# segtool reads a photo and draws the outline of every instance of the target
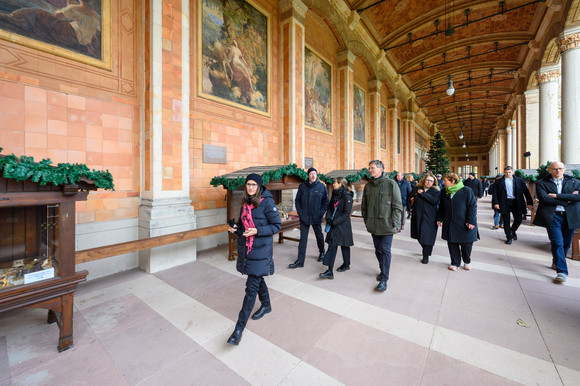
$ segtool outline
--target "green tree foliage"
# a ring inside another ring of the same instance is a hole
[[[428,158],[426,164],[427,169],[434,174],[445,174],[449,172],[449,159],[447,155],[448,152],[445,148],[445,141],[439,132],[437,132],[434,137],[430,144],[430,148],[427,154]]]

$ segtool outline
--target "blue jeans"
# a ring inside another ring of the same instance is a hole
[[[553,263],[556,267],[557,272],[568,275],[566,256],[571,245],[574,229],[569,229],[566,216],[555,213],[551,224],[549,228],[547,228],[548,236],[551,242],[551,248],[553,259]]]
[[[390,266],[391,262],[391,246],[393,238],[393,235],[376,235],[372,234],[372,237],[375,249],[375,254],[379,263],[380,273],[380,281],[387,281],[389,277]]]
[[[503,224],[503,220],[501,216],[501,214],[498,210],[494,208],[494,226],[504,225]]]

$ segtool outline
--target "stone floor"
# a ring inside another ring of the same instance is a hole
[[[531,227],[525,220],[513,245],[505,246],[503,230],[493,230],[489,196],[479,203],[479,231],[482,239],[474,245],[472,270],[449,271],[446,243],[439,239],[429,265],[420,264],[420,245],[409,237],[408,227],[394,238],[391,274],[386,294],[374,290],[378,268],[371,241],[360,218],[353,218],[355,241],[350,272],[336,273],[333,281],[317,278],[323,268],[316,260],[316,245],[312,233],[305,268],[292,270],[285,267],[296,258],[297,244],[291,241],[275,245],[276,274],[266,279],[272,298],[273,312],[258,321],[250,320],[239,347],[226,344],[241,306],[246,278],[238,274],[223,247],[200,252],[196,262],[151,275],[137,269],[81,285],[75,297],[75,346],[64,353],[57,353],[57,326],[45,324],[46,310],[15,310],[0,314],[0,385],[312,385],[335,384],[360,385],[537,385],[580,385],[580,262],[569,261],[570,279],[563,285],[554,284],[548,238],[544,228]],[[342,262],[339,252],[337,266]]]

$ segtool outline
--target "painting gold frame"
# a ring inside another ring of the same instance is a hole
[[[333,111],[334,111],[333,107],[334,97],[333,99],[334,86],[333,67],[331,63],[323,56],[319,52],[307,45],[305,45],[304,56],[304,84],[305,88],[304,93],[305,107],[305,111],[304,124],[306,128],[322,133],[329,135],[333,135]],[[307,77],[308,79],[306,64],[306,49],[307,49],[322,62],[328,67],[328,71],[325,71],[329,79],[330,88],[328,91],[329,95],[330,122],[330,130],[327,130],[313,126],[307,123],[306,100],[306,95]]]
[[[265,91],[267,95],[259,103],[266,103],[266,108],[262,110],[243,103],[204,91],[204,60],[215,60],[215,58],[210,58],[204,57],[204,48],[207,50],[215,49],[215,44],[212,48],[203,46],[203,22],[202,15],[204,12],[204,8],[206,1],[200,0],[198,3],[198,13],[197,17],[198,25],[198,54],[197,58],[198,62],[198,70],[197,83],[198,89],[197,93],[200,97],[243,110],[269,117],[271,116],[272,103],[271,102],[271,71],[272,67],[271,50],[271,15],[264,9],[252,1],[244,0],[231,0],[238,3],[246,3],[254,9],[265,18],[266,22],[266,72]],[[209,2],[214,1],[215,5],[220,2],[216,0],[209,0]],[[225,68],[222,73],[228,74]],[[236,42],[236,47],[240,46]],[[260,92],[260,96],[264,95]]]
[[[111,19],[111,0],[101,0],[101,59],[94,58],[90,56],[48,43],[37,40],[33,38],[27,37],[14,32],[7,31],[0,28],[0,39],[6,40],[17,44],[25,46],[45,52],[110,71],[112,69],[111,40],[111,28],[112,24]]]
[[[354,83],[353,88],[353,126],[352,137],[355,142],[361,144],[366,144],[366,136],[367,130],[366,123],[367,119],[366,112],[366,101],[367,93],[365,89],[358,85],[359,84]],[[364,141],[361,141],[355,138],[355,132],[357,124],[356,120],[355,101],[357,96],[356,89],[357,89],[361,92],[363,97],[362,102],[362,111],[363,109],[362,118]]]

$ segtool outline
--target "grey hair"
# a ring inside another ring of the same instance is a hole
[[[373,164],[378,168],[380,168],[384,170],[384,165],[382,161],[377,159],[378,160],[371,160],[369,163],[369,167],[372,163]]]

